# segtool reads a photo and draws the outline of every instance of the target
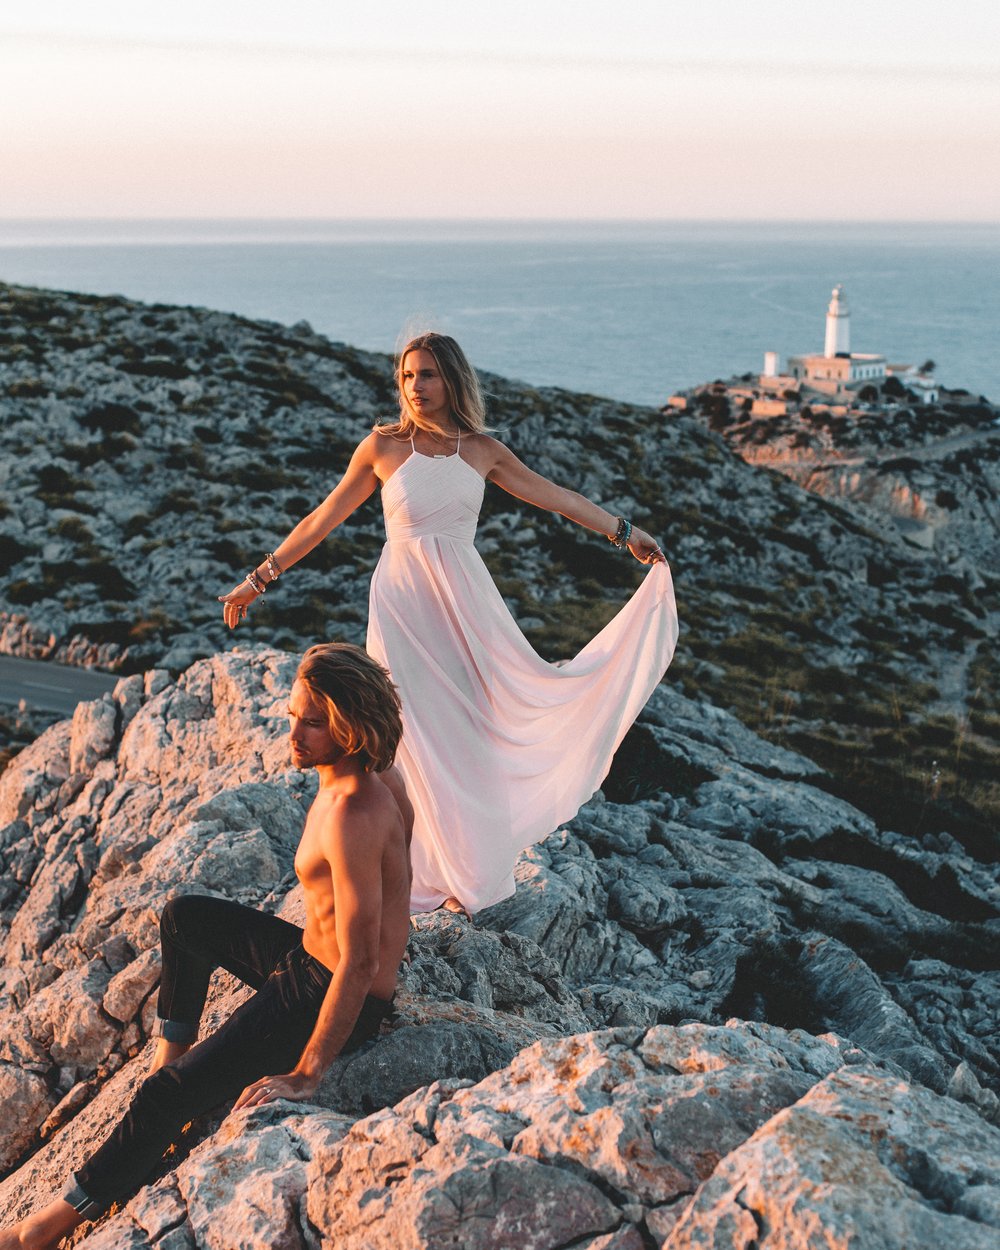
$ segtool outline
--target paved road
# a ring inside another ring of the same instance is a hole
[[[18,705],[22,697],[30,708],[52,712],[71,714],[79,702],[94,699],[113,688],[118,677],[94,670],[0,655],[0,704]]]

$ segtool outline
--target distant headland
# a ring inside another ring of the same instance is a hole
[[[763,372],[705,383],[670,395],[663,413],[696,415],[747,462],[778,470],[811,492],[850,503],[910,546],[936,554],[953,565],[970,561],[998,571],[1000,558],[1000,408],[985,397],[939,384],[931,359],[919,366],[891,363],[883,354],[852,352],[850,344],[850,314],[842,285],[833,290],[826,318],[824,352],[789,356],[782,371],[777,351],[766,352]]]

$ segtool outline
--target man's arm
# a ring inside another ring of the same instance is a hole
[[[378,970],[382,912],[382,829],[372,813],[361,813],[348,819],[334,817],[325,832],[323,848],[330,867],[335,903],[336,931],[340,958],[325,995],[314,1029],[295,1068],[287,1074],[262,1078],[245,1089],[232,1109],[267,1102],[274,1098],[307,1099],[316,1091],[327,1067],[340,1052],[350,1036]]]

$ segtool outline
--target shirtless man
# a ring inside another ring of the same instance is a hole
[[[291,754],[298,768],[316,767],[320,785],[296,852],[295,869],[304,889],[305,930],[271,915],[222,899],[183,894],[168,901],[160,921],[163,968],[158,1003],[157,1044],[150,1072],[118,1127],[73,1178],[65,1196],[0,1235],[0,1250],[53,1248],[85,1219],[93,1219],[140,1184],[189,1120],[235,1096],[234,1110],[280,1099],[309,1100],[332,1060],[374,1036],[391,1012],[396,979],[409,931],[411,805],[392,762],[401,732],[398,698],[386,672],[358,648],[336,643],[311,647],[299,666],[289,704]],[[257,990],[214,1034],[195,1045],[211,972],[224,967]]]

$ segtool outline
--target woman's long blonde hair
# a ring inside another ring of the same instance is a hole
[[[452,417],[461,430],[473,433],[485,433],[487,429],[484,398],[477,375],[458,343],[450,336],[431,331],[416,336],[407,342],[395,358],[395,377],[400,414],[398,422],[377,426],[377,433],[410,437],[421,427],[405,397],[402,374],[407,355],[414,350],[426,350],[433,356],[445,385]]]

